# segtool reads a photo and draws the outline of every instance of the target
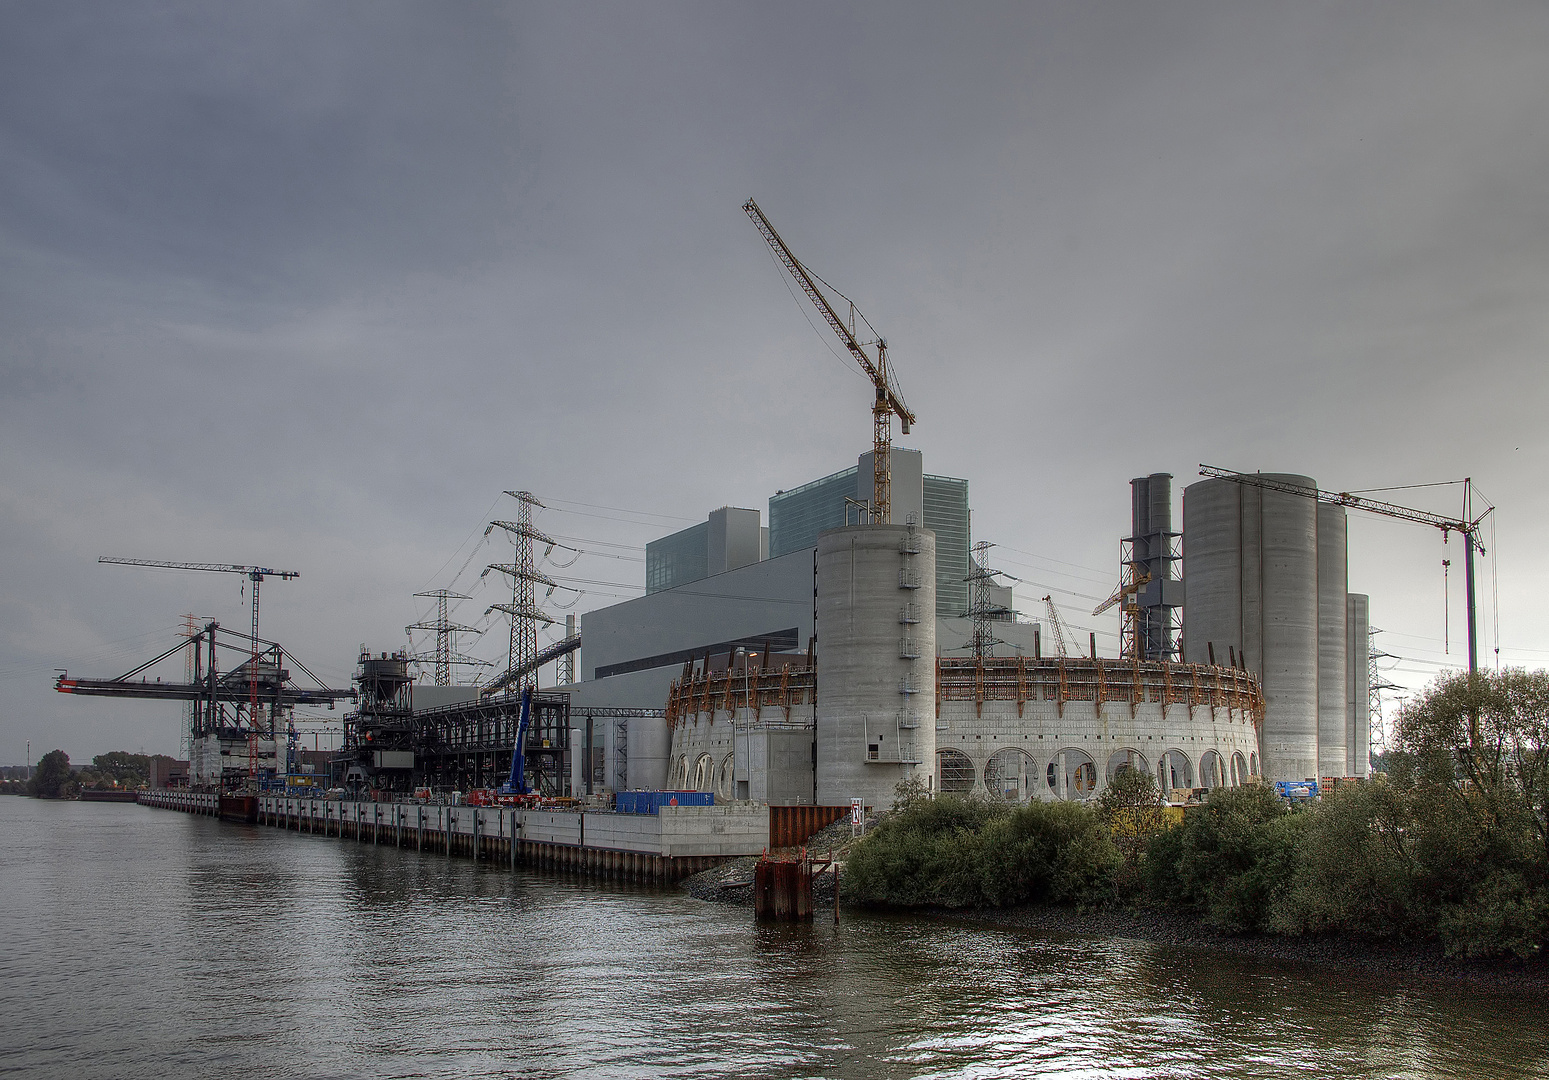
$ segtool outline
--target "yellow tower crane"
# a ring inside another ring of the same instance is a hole
[[[851,317],[849,324],[841,319],[818,284],[822,280],[811,272],[794,256],[751,197],[742,207],[778,258],[816,307],[875,386],[875,399],[872,407],[874,435],[873,456],[874,478],[871,514],[874,522],[890,522],[890,475],[891,419],[895,414],[900,418],[902,434],[909,434],[916,417],[904,402],[889,369],[886,341],[878,335],[868,342],[861,342],[855,334],[854,321],[857,313],[854,303],[828,287],[849,305]],[[868,347],[874,348],[876,357],[866,351]],[[870,327],[862,315],[861,322]]]

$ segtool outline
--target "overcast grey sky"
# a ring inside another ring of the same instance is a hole
[[[995,541],[1025,610],[1056,588],[1072,624],[1116,629],[1085,614],[1112,586],[1132,475],[1171,470],[1181,491],[1199,464],[1306,473],[1342,491],[1472,477],[1497,505],[1500,646],[1506,663],[1549,664],[1544,488],[1549,282],[1549,10],[1543,3],[521,4],[36,2],[0,5],[0,762],[62,746],[77,760],[111,749],[177,750],[178,710],[54,694],[52,669],[112,677],[171,645],[182,612],[246,623],[238,579],[96,565],[98,555],[260,563],[304,574],[264,588],[263,630],[332,681],[346,681],[358,647],[399,648],[425,588],[477,585],[476,568],[510,551],[474,543],[488,516],[515,511],[501,489],[528,488],[552,505],[539,524],[596,550],[560,573],[589,582],[641,582],[640,544],[728,503],[763,508],[770,493],[849,465],[869,444],[869,386],[812,324],[739,205],[754,195],[801,259],[856,300],[889,341],[929,471],[970,478],[976,538]],[[1463,559],[1425,527],[1352,517],[1350,576],[1412,687],[1461,654],[1461,574],[1453,574],[1450,656],[1444,650],[1442,558]],[[1457,511],[1456,488],[1394,495],[1438,511]],[[1493,659],[1492,566],[1483,567],[1485,654]],[[578,612],[632,592],[584,583]],[[488,586],[458,616],[476,622],[496,590]],[[504,653],[500,628],[469,651]]]

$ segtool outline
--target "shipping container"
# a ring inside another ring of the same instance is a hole
[[[715,806],[713,793],[696,791],[650,790],[628,790],[615,793],[615,808],[618,813],[641,814],[657,814],[662,806]]]

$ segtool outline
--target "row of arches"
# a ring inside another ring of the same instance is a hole
[[[685,754],[681,754],[671,762],[666,787],[671,790],[713,791],[718,800],[729,800],[733,797],[734,781],[734,755],[727,753],[718,765],[710,753],[700,753],[692,760]]]
[[[1067,800],[1089,799],[1124,769],[1153,771],[1144,754],[1125,747],[1110,754],[1102,771],[1100,786],[1098,765],[1086,751],[1074,748],[1060,750],[1045,762],[1020,748],[1008,747],[995,752],[986,763],[981,777],[967,753],[947,747],[937,752],[937,788],[944,794],[969,794],[982,782],[985,791],[1009,802],[1022,802],[1048,795]],[[1214,749],[1204,751],[1196,763],[1181,749],[1164,750],[1152,774],[1164,794],[1178,788],[1239,786],[1258,772],[1257,753],[1234,752],[1229,759]]]

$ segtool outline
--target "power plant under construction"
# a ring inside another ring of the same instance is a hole
[[[647,544],[645,595],[583,613],[556,645],[532,651],[501,678],[462,687],[421,679],[408,652],[362,652],[351,688],[296,685],[284,650],[269,645],[252,664],[250,643],[210,624],[178,646],[194,655],[189,681],[59,677],[61,692],[188,700],[197,718],[191,785],[204,790],[293,786],[301,774],[285,750],[290,712],[347,701],[343,745],[306,782],[328,787],[387,793],[495,789],[509,779],[524,687],[542,666],[563,658],[569,678],[531,694],[523,752],[523,787],[544,796],[593,801],[629,789],[711,792],[716,802],[887,808],[904,781],[929,791],[1010,799],[1090,799],[1125,767],[1148,771],[1169,799],[1248,782],[1366,776],[1370,766],[1368,600],[1346,589],[1346,507],[1260,486],[1261,479],[1318,492],[1309,477],[1254,473],[1204,479],[1184,490],[1182,530],[1172,528],[1170,475],[1133,479],[1120,587],[1104,609],[1117,609],[1123,629],[1117,657],[1076,642],[1051,601],[1040,620],[1018,617],[1013,586],[998,584],[984,544],[969,546],[967,481],[925,474],[919,452],[899,447],[892,449],[891,501],[902,522],[845,523],[872,477],[870,460],[771,498],[768,527],[758,510],[721,507],[699,524]],[[222,672],[208,658],[230,649],[243,661]]]
[[[874,384],[872,448],[854,466],[774,494],[762,510],[728,506],[645,546],[644,595],[569,618],[563,636],[540,649],[540,629],[552,623],[536,592],[559,587],[540,566],[558,542],[535,525],[540,499],[516,490],[517,518],[490,522],[514,543],[513,560],[486,568],[511,580],[510,602],[490,606],[509,619],[511,639],[505,672],[478,685],[454,685],[449,671],[461,662],[447,601],[467,596],[436,589],[438,619],[411,627],[436,632],[433,684],[417,678],[409,651],[361,651],[352,687],[301,686],[287,666],[311,673],[258,633],[258,581],[279,571],[221,564],[149,564],[240,573],[253,580],[252,634],[190,625],[183,643],[118,679],[58,678],[61,693],[182,700],[190,708],[192,789],[263,797],[270,818],[292,820],[295,799],[325,787],[378,803],[458,797],[579,817],[620,809],[620,792],[677,792],[688,820],[697,806],[830,808],[806,821],[891,807],[900,790],[1017,800],[1091,800],[1127,768],[1153,775],[1164,798],[1185,803],[1221,786],[1368,776],[1375,692],[1368,597],[1348,591],[1346,512],[1352,508],[1433,525],[1466,539],[1471,665],[1476,657],[1471,583],[1481,515],[1451,519],[1321,489],[1307,476],[1207,468],[1182,494],[1182,529],[1174,529],[1172,475],[1158,472],[1129,482],[1130,528],[1121,538],[1118,588],[1092,615],[1116,610],[1122,628],[1116,657],[1074,640],[1051,596],[1039,619],[1018,615],[1014,585],[989,565],[991,544],[972,541],[967,479],[927,474],[920,451],[892,446],[891,419],[913,424],[878,334],[857,335],[853,303],[848,319],[750,200],[744,208],[771,249]],[[350,701],[340,749],[303,769],[288,720],[296,708]],[[150,683],[136,676],[183,650],[185,681]],[[770,842],[739,817],[741,845]],[[536,688],[539,670],[556,664],[554,685]],[[572,843],[555,818],[553,845]],[[222,649],[241,661],[221,671]]]

